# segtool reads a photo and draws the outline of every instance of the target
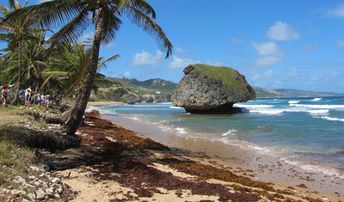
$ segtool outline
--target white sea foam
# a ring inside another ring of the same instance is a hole
[[[87,106],[86,111],[87,112],[91,112],[92,110],[96,110],[103,114],[116,114],[116,111],[115,110],[110,108],[104,109],[100,107],[94,106]]]
[[[238,107],[251,109],[262,108],[271,108],[275,105],[253,105],[239,104],[234,104],[234,107]]]
[[[313,115],[322,115],[330,113],[329,112],[329,110],[325,109],[321,109],[319,110],[307,110],[307,112]]]
[[[231,129],[221,135],[224,137],[231,136],[234,136],[238,134],[238,131],[234,129]]]
[[[291,100],[287,102],[290,104],[296,104],[300,102],[299,100]]]
[[[340,172],[335,169],[331,168],[327,168],[317,165],[305,164],[302,162],[295,160],[289,160],[288,158],[284,157],[285,158],[281,158],[281,160],[290,165],[296,166],[306,171],[311,172],[323,173],[323,174],[335,177],[340,177],[338,178],[344,179],[344,175],[340,173]]]
[[[315,98],[310,101],[314,102],[321,101],[323,99],[321,98]]]
[[[344,117],[343,119],[334,117],[324,116],[319,117],[325,120],[332,121],[344,122]]]
[[[230,141],[226,138],[222,138],[221,140],[223,143],[235,146],[237,146],[242,149],[251,150],[257,152],[257,153],[269,156],[275,157],[279,156],[279,150],[275,150],[271,148],[260,146],[256,144],[245,141],[239,140],[230,140]]]
[[[222,138],[221,140],[223,143],[232,145],[237,146],[243,149],[253,150],[254,151],[260,154],[279,158],[286,163],[293,166],[296,166],[306,171],[313,172],[318,172],[333,177],[338,177],[342,179],[344,179],[344,175],[340,172],[335,169],[331,168],[328,168],[317,165],[305,164],[307,163],[297,160],[292,159],[291,161],[289,157],[283,157],[281,156],[285,156],[286,153],[288,153],[289,149],[282,149],[279,147],[275,148],[271,147],[265,147],[257,145],[256,144],[240,140],[232,140],[230,141],[226,138]]]
[[[344,109],[344,105],[317,105],[301,104],[289,104],[289,106],[298,107],[303,107],[315,109]]]
[[[180,127],[174,129],[176,130],[178,134],[187,134],[187,130],[186,132],[185,128],[178,128]]]
[[[279,109],[250,109],[249,112],[257,113],[261,114],[272,115],[279,115],[286,111],[287,110]]]
[[[91,105],[92,106],[87,106],[87,107],[85,111],[87,112],[91,112],[93,110],[98,110],[99,112],[99,108]]]
[[[182,107],[170,106],[171,109],[184,109]]]
[[[135,116],[128,116],[129,119],[136,121],[141,121],[141,119],[139,117]]]
[[[291,113],[294,112],[301,112],[308,113],[312,115],[325,115],[329,113],[329,109],[320,109],[303,107],[299,106],[290,108],[273,108],[273,105],[256,105],[258,106],[252,105],[248,105],[244,107],[248,112],[255,113],[270,115],[280,115],[287,112]],[[296,105],[294,104],[289,104],[292,105]]]

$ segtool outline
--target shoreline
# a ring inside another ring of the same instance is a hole
[[[344,186],[344,180],[337,177],[338,178],[324,174],[306,170],[297,165],[287,162],[288,160],[270,156],[264,155],[252,150],[241,148],[237,145],[226,144],[218,141],[212,141],[195,137],[182,137],[175,134],[156,135],[159,133],[159,129],[154,131],[144,130],[144,128],[158,128],[155,124],[145,125],[140,125],[140,120],[128,118],[124,116],[120,115],[111,116],[111,115],[102,114],[102,117],[120,124],[129,129],[139,134],[170,147],[174,147],[182,149],[186,149],[190,151],[203,153],[209,156],[212,160],[217,162],[222,165],[245,171],[249,170],[252,179],[261,180],[267,183],[272,183],[280,185],[283,187],[297,187],[303,185],[300,187],[307,187],[305,194],[312,192],[324,194],[323,198],[332,198],[332,200],[340,196],[340,200],[344,200],[344,190],[340,187]],[[164,133],[161,129],[160,134]]]
[[[28,142],[36,138],[44,138],[40,143],[48,149],[32,149],[39,146],[31,145],[29,152],[37,158],[30,168],[34,168],[40,172],[25,174],[15,173],[15,179],[19,179],[17,187],[0,190],[0,198],[5,197],[13,193],[13,197],[37,200],[42,198],[57,201],[119,201],[169,201],[173,202],[196,201],[236,201],[240,202],[263,201],[309,201],[313,202],[326,201],[343,201],[344,197],[338,193],[334,195],[323,192],[314,192],[312,188],[300,182],[308,182],[307,177],[293,186],[289,186],[281,180],[276,182],[265,180],[259,176],[263,173],[269,174],[271,168],[271,159],[259,159],[254,153],[231,147],[220,142],[210,142],[202,139],[188,138],[173,135],[163,135],[152,126],[144,127],[134,120],[127,120],[131,124],[147,131],[136,132],[113,118],[124,119],[120,116],[104,119],[106,115],[94,110],[85,114],[85,119],[79,127],[75,137],[71,139],[57,132],[61,129],[59,125],[45,124],[46,131],[42,132],[40,128],[42,123],[33,121],[31,115],[23,116],[23,112],[7,113],[5,121],[16,119],[18,127],[24,127],[19,136],[14,138],[16,125],[11,124],[4,128],[10,136],[18,141],[28,136]],[[67,139],[59,140],[59,149],[50,151],[51,147],[44,143],[62,136]],[[257,169],[249,169],[250,162],[257,162]],[[77,140],[78,144],[67,146]],[[28,125],[22,126],[23,122],[28,122]],[[28,191],[32,186],[37,188]],[[48,179],[41,179],[46,175]]]
[[[117,106],[124,105],[127,103],[112,101],[91,101],[93,102],[88,102],[88,106],[92,106],[96,107],[103,106]]]

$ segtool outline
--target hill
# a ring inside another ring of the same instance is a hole
[[[171,101],[170,96],[177,87],[178,84],[176,83],[158,78],[141,81],[136,79],[116,78],[107,77],[105,82],[99,86],[97,95],[93,95],[92,98],[94,100],[105,100],[118,101],[130,103],[143,102],[167,102]],[[256,98],[272,98],[295,97],[319,97],[340,96],[344,96],[344,94],[335,93],[327,92],[316,92],[292,89],[267,89],[259,87],[253,87],[256,92]]]
[[[275,89],[271,91],[268,90],[268,92],[272,92],[276,94],[275,96],[271,96],[274,97],[322,97],[339,96],[344,96],[344,94],[328,92],[317,92],[301,90],[289,89]]]
[[[159,78],[146,80],[144,81],[140,81],[136,79],[118,78],[107,78],[110,80],[121,83],[124,88],[133,88],[144,91],[157,91],[165,93],[170,93],[174,91],[176,89],[177,85],[177,84],[170,81],[167,81]]]

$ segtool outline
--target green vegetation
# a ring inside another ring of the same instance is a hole
[[[124,79],[114,78],[109,78],[110,80],[115,81],[116,81],[122,85],[122,87],[136,91],[140,92],[141,94],[148,93],[153,93],[157,91],[164,93],[172,93],[176,88],[177,84],[173,83],[174,82],[167,81],[160,79],[151,79],[143,81],[139,81],[135,79],[130,79],[122,78]]]
[[[35,160],[35,156],[33,151],[29,149],[18,146],[14,140],[11,140],[0,138],[0,189],[10,186],[16,186],[19,184],[13,182],[14,177],[19,175],[22,176],[28,176],[28,169],[27,171],[28,166],[33,164]]]
[[[9,0],[10,9],[1,5],[0,14],[0,40],[8,44],[0,58],[0,80],[3,84],[16,84],[12,103],[18,105],[20,89],[32,88],[34,92],[42,91],[51,95],[56,102],[65,101],[69,97],[74,97],[73,107],[63,115],[63,123],[68,134],[74,134],[81,121],[91,94],[92,90],[97,91],[99,82],[103,85],[111,85],[111,82],[97,72],[108,61],[118,58],[117,54],[103,61],[100,55],[101,44],[108,43],[114,39],[121,26],[123,17],[127,17],[131,22],[139,26],[146,32],[155,37],[161,48],[166,50],[166,58],[172,54],[172,45],[162,29],[155,21],[156,13],[150,4],[144,0],[118,0],[106,1],[90,0],[80,1],[76,0],[64,1],[56,0],[44,1],[36,5],[20,5],[17,0]],[[87,41],[82,44],[78,44],[79,37],[91,25],[94,30],[93,39]],[[54,30],[52,36],[46,39],[47,32],[50,32]]]
[[[21,176],[26,176],[29,174],[27,169],[29,165],[35,164],[35,157],[34,152],[30,149],[20,146],[15,139],[11,138],[11,135],[5,133],[3,129],[6,125],[13,125],[21,123],[28,123],[33,122],[38,125],[41,123],[34,121],[32,117],[24,114],[25,109],[21,107],[13,106],[9,106],[9,108],[5,110],[1,109],[0,112],[0,189],[10,186],[15,187],[19,185],[13,182],[14,177],[18,175]]]
[[[201,74],[203,74],[211,78],[217,79],[221,81],[222,81],[223,84],[225,88],[234,88],[234,90],[238,91],[247,86],[242,86],[246,83],[244,77],[239,75],[239,74],[235,69],[226,67],[219,67],[202,64],[195,64],[197,65],[193,65],[195,71]]]

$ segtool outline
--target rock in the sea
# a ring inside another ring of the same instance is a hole
[[[244,76],[234,69],[226,67],[218,67],[200,64],[188,65],[184,70],[185,75],[179,84],[172,98],[174,106],[185,108],[187,112],[196,113],[233,113],[241,110],[233,107],[233,104],[255,99],[256,98],[256,94],[252,87],[249,85]]]

